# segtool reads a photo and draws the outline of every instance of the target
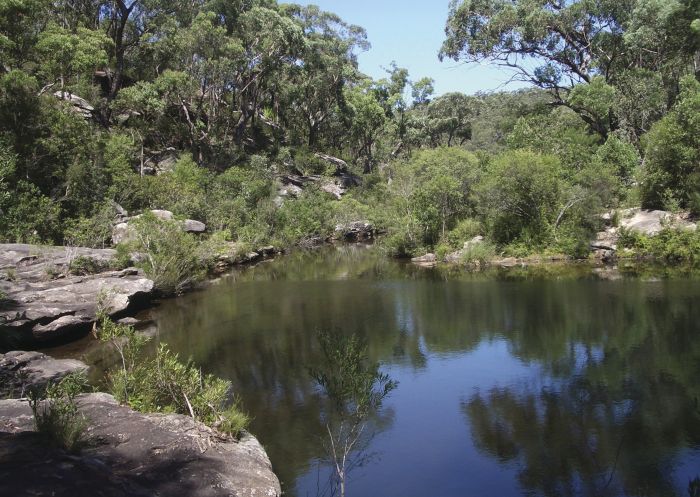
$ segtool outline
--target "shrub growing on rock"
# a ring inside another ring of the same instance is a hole
[[[121,362],[120,366],[111,370],[108,375],[112,392],[116,399],[141,412],[156,412],[184,414],[224,433],[237,436],[243,431],[249,422],[249,418],[240,408],[237,399],[231,395],[231,382],[204,373],[190,361],[184,362],[164,344],[160,344],[154,356],[147,357],[144,347],[148,339],[130,326],[115,323],[105,316],[101,316],[100,327],[97,334],[100,339],[111,343],[119,354]]]
[[[205,245],[199,244],[193,235],[183,232],[177,222],[159,219],[149,211],[138,218],[130,223],[134,227],[135,239],[128,243],[129,250],[138,254],[140,260],[138,264],[154,282],[156,288],[167,294],[179,293],[204,276],[206,267],[206,255],[204,251]]]
[[[44,390],[34,390],[29,393],[29,402],[33,413],[36,431],[51,445],[72,452],[78,451],[85,444],[85,434],[87,427],[87,419],[79,412],[76,397],[87,390],[88,383],[84,373],[71,373],[63,378],[60,382],[48,385]]]

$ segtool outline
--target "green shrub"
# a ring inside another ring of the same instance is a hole
[[[47,265],[44,270],[44,273],[47,279],[52,280],[59,278],[63,273],[63,272],[58,266],[54,265]]]
[[[461,249],[466,242],[481,234],[483,229],[480,222],[472,218],[467,218],[459,221],[455,227],[447,234],[447,241],[450,247],[456,249]]]
[[[682,80],[682,90],[677,102],[672,111],[654,125],[645,138],[645,165],[642,171],[641,191],[643,206],[649,208],[664,208],[670,202],[675,202],[682,207],[689,207],[698,212],[697,196],[700,191],[697,176],[700,172],[700,109],[700,83],[691,75]]]
[[[488,241],[483,241],[479,243],[468,244],[470,245],[462,250],[462,262],[469,264],[478,262],[481,266],[488,263],[496,257],[496,246],[492,243]]]
[[[500,245],[506,245],[516,242],[527,245],[533,250],[548,242],[552,236],[552,228],[559,211],[562,194],[562,171],[560,162],[555,156],[543,155],[527,150],[516,150],[501,154],[492,160],[485,178],[479,188],[482,208],[491,234],[490,238]]]
[[[621,229],[618,245],[623,248],[632,249],[638,257],[654,259],[670,263],[700,263],[700,232],[667,227],[653,237]]]
[[[174,221],[161,220],[150,212],[146,212],[140,217],[130,223],[135,232],[135,240],[127,243],[128,251],[142,254],[142,259],[138,264],[154,282],[156,287],[165,294],[180,293],[195,282],[199,280],[205,276],[208,261],[204,250],[205,246],[197,242],[196,238],[190,234],[183,232],[178,223]]]
[[[100,273],[108,269],[109,264],[89,256],[78,256],[69,263],[69,272],[72,274],[82,276]]]
[[[110,246],[112,234],[114,215],[114,211],[111,205],[103,205],[97,211],[93,217],[82,217],[75,219],[67,220],[64,232],[64,244],[68,246],[86,247],[93,248],[104,248]]]
[[[87,420],[79,411],[76,396],[88,389],[87,379],[83,373],[72,373],[63,378],[59,383],[49,385],[45,390],[33,390],[29,392],[29,402],[33,413],[36,431],[51,445],[72,452],[78,451],[85,443],[85,434],[87,427]]]
[[[590,245],[592,237],[590,231],[582,227],[573,227],[560,234],[554,248],[565,255],[575,259],[585,259],[590,255],[591,249]]]
[[[61,211],[58,204],[42,194],[36,186],[24,181],[20,181],[12,193],[12,200],[0,216],[0,240],[8,242],[21,243],[53,243],[60,239],[59,234],[59,220]]]
[[[448,254],[452,251],[452,249],[448,244],[444,243],[440,243],[435,247],[434,251],[436,256],[439,261],[443,261]]]
[[[380,245],[389,257],[403,258],[415,256],[419,251],[420,247],[410,230],[405,227],[402,227],[394,230],[391,230],[389,234],[380,239]]]
[[[318,189],[306,189],[297,199],[287,199],[278,212],[276,225],[280,227],[279,235],[286,245],[305,245],[314,244],[325,239],[331,235],[334,229],[332,211],[332,201],[328,194]]]
[[[111,370],[108,375],[113,395],[120,401],[141,412],[152,412],[175,413],[188,415],[224,433],[237,437],[244,430],[249,421],[248,416],[241,411],[237,399],[231,397],[231,382],[204,374],[190,361],[184,362],[180,361],[178,355],[171,352],[165,344],[161,343],[153,358],[146,357],[143,349],[148,339],[135,331],[133,327],[114,323],[103,315],[98,333],[99,339],[111,343],[120,356],[120,366]]]

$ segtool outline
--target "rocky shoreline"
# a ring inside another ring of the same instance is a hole
[[[618,246],[621,235],[625,231],[636,234],[652,237],[658,234],[666,227],[682,230],[695,231],[698,224],[692,220],[688,212],[676,213],[658,210],[647,210],[639,208],[631,208],[614,212],[606,213],[601,216],[606,228],[597,234],[590,244],[591,255],[594,260],[604,263],[613,263],[619,259],[635,257],[633,253],[624,249],[620,250]],[[433,253],[429,253],[410,259],[413,264],[423,267],[434,267],[440,264],[454,265],[467,264],[474,268],[487,267],[497,267],[508,268],[512,267],[556,263],[576,262],[565,255],[540,256],[536,255],[522,258],[494,256],[486,260],[469,259],[470,253],[484,243],[484,237],[477,236],[465,242],[463,248],[448,254],[442,258]]]
[[[32,412],[26,399],[0,400],[0,480],[7,495],[80,496],[84,495],[123,496],[183,495],[208,497],[229,496],[252,497],[281,495],[280,483],[273,472],[267,454],[255,437],[245,432],[239,440],[226,437],[189,417],[175,414],[143,414],[118,404],[112,396],[104,393],[91,393],[78,396],[79,409],[88,421],[85,446],[77,455],[47,446],[34,427]],[[36,352],[13,352],[0,356],[0,378],[3,384],[26,389],[44,385],[50,381],[56,381],[70,372],[87,369],[87,365],[75,360],[57,360]]]

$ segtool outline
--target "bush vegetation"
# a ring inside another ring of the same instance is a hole
[[[700,262],[700,233],[694,230],[690,230],[667,227],[656,235],[649,236],[621,229],[619,243],[620,247],[632,250],[633,255],[640,258],[650,258],[658,261],[670,263],[690,263],[695,264]]]
[[[84,373],[71,373],[58,382],[50,384],[45,389],[34,389],[29,392],[29,401],[33,414],[36,431],[52,446],[63,449],[69,452],[78,452],[86,442],[85,437],[87,426],[87,420],[79,411],[77,396],[88,390],[88,382]]]
[[[248,424],[249,418],[240,408],[238,401],[231,393],[231,382],[205,374],[190,361],[182,362],[177,355],[172,353],[165,344],[160,344],[154,354],[149,354],[144,347],[149,340],[130,326],[115,323],[103,315],[96,335],[103,341],[111,343],[119,357],[119,365],[108,372],[108,376],[113,395],[120,401],[141,412],[177,413],[187,415],[223,433],[238,437]]]
[[[465,3],[458,1],[450,12],[441,56],[470,61],[522,60],[537,52],[538,68],[513,66],[533,87],[470,96],[455,92],[434,96],[434,82],[392,63],[383,78],[371,79],[358,70],[357,54],[368,47],[366,31],[316,7],[254,0],[228,6],[221,2],[174,5],[171,13],[179,29],[163,22],[161,7],[138,1],[132,10],[119,9],[116,2],[97,1],[76,10],[63,3],[16,1],[0,5],[0,237],[0,241],[107,247],[117,203],[133,215],[152,209],[170,209],[178,219],[197,219],[207,224],[211,235],[246,247],[308,245],[331,235],[335,224],[367,218],[385,233],[386,252],[400,256],[458,248],[474,234],[486,236],[500,254],[563,253],[576,258],[587,256],[586,242],[599,227],[598,214],[612,208],[640,203],[646,207],[700,211],[700,194],[697,53],[698,2],[674,2],[661,12],[638,0],[625,9],[574,1],[555,9],[529,1]],[[143,264],[166,291],[179,291],[195,280],[207,266],[194,246],[199,241],[145,218],[140,222],[155,230],[155,237],[136,242],[149,257]],[[299,195],[278,196],[283,176],[313,174],[316,186],[338,180],[355,185],[348,200],[340,201],[310,185]],[[616,26],[608,33],[579,33],[603,24]],[[528,35],[528,45],[507,43]],[[326,160],[327,153],[344,161]],[[76,47],[68,53],[56,47]]]

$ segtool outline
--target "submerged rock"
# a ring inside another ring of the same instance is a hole
[[[78,396],[80,411],[88,420],[87,443],[79,454],[73,455],[48,447],[34,431],[31,410],[26,400],[0,400],[0,466],[4,492],[8,495],[40,495],[79,496],[83,495],[130,496],[176,495],[199,496],[275,497],[281,495],[280,485],[262,445],[251,435],[246,434],[238,441],[225,437],[202,424],[182,415],[143,414],[118,404],[112,396],[103,392]]]

